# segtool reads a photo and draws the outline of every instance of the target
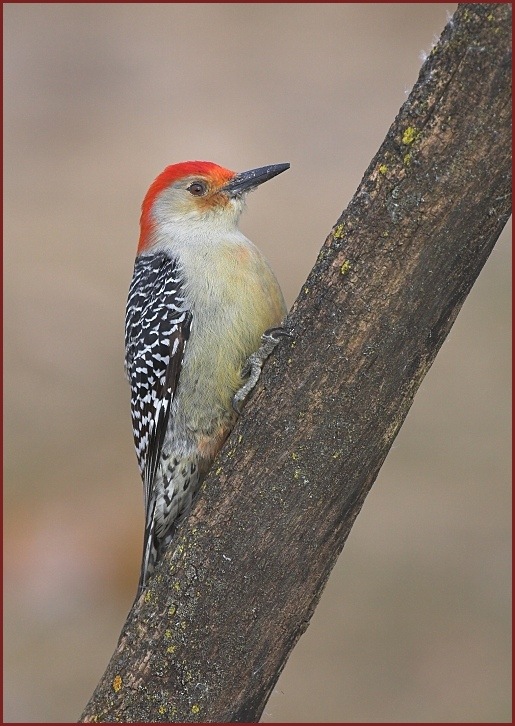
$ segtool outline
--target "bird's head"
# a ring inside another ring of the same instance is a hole
[[[267,166],[240,173],[233,172],[212,162],[190,161],[168,166],[152,183],[143,201],[140,225],[140,236],[138,254],[153,246],[161,234],[173,233],[179,229],[219,228],[224,229],[235,227],[244,206],[244,200],[246,193],[289,168],[289,163]]]

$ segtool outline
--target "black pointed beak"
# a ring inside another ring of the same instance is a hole
[[[250,190],[290,168],[290,163],[283,163],[254,169],[237,174],[230,182],[223,187],[221,191],[227,192],[232,195],[237,195]]]

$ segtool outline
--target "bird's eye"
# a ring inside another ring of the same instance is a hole
[[[201,196],[206,192],[206,188],[207,188],[205,184],[201,182],[194,182],[188,187],[188,191],[193,195],[196,196]]]

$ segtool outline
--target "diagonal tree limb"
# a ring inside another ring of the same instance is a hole
[[[412,93],[400,111],[351,202],[330,233],[287,321],[295,339],[281,343],[268,363],[252,399],[212,469],[190,518],[184,523],[145,592],[129,614],[113,658],[79,721],[88,722],[257,722],[292,649],[307,625],[350,529],[425,376],[511,212],[511,4],[461,4],[425,63]]]

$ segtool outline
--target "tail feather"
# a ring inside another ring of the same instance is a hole
[[[182,490],[182,496],[177,498],[176,506],[168,512],[168,516],[164,518],[157,499],[154,495],[148,505],[148,512],[144,535],[142,563],[138,589],[138,597],[146,587],[150,576],[172,540],[178,526],[189,513],[192,502],[199,488],[199,478],[193,474],[194,481],[192,486],[188,486],[186,491]]]

